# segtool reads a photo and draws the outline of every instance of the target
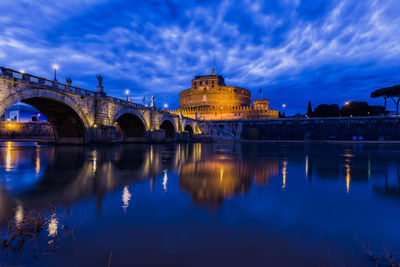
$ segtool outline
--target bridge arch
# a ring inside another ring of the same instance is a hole
[[[165,140],[168,141],[174,141],[176,136],[176,127],[173,121],[168,118],[166,118],[162,120],[161,121],[159,128],[165,131]]]
[[[194,132],[193,126],[189,123],[187,123],[184,128],[184,131],[188,132],[191,138],[192,136],[193,138]]]
[[[32,106],[38,110],[47,118],[53,129],[56,143],[79,144],[83,144],[87,143],[87,130],[90,126],[90,125],[84,113],[76,102],[67,95],[59,92],[41,89],[34,89],[30,90],[25,90],[17,92],[0,101],[0,115],[4,115],[5,111],[17,103],[22,102]]]
[[[116,113],[115,117],[114,124],[117,128],[117,141],[124,142],[138,142],[147,140],[147,129],[145,121],[139,111],[131,110],[123,110],[123,109]]]

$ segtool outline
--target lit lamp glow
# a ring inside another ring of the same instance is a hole
[[[57,73],[57,69],[60,67],[56,64],[53,64],[54,74],[54,81],[57,81],[56,75]]]
[[[165,103],[164,106],[165,110],[166,109],[168,108],[168,104]]]
[[[129,100],[129,93],[130,93],[129,89],[126,89],[125,92],[127,99],[128,102]]]

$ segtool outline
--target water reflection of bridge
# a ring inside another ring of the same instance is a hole
[[[105,147],[45,147],[41,146],[15,147],[9,142],[0,150],[0,160],[3,183],[0,189],[0,217],[4,219],[13,216],[17,204],[15,200],[27,210],[50,204],[68,206],[83,199],[94,197],[100,210],[103,197],[109,192],[128,185],[149,179],[149,190],[153,190],[155,178],[164,179],[163,186],[166,190],[169,173],[177,173],[179,177],[179,188],[191,196],[194,203],[211,207],[219,207],[226,198],[243,195],[253,186],[264,186],[269,184],[271,179],[278,180],[284,190],[290,187],[294,177],[305,176],[310,183],[315,179],[342,179],[344,192],[350,193],[353,183],[368,182],[372,176],[376,178],[373,185],[374,192],[388,196],[400,196],[400,171],[392,171],[389,164],[400,166],[398,159],[386,151],[375,147],[364,148],[360,146],[328,146],[252,144],[181,144],[149,145],[141,144]],[[125,187],[124,194],[129,195],[129,188]]]

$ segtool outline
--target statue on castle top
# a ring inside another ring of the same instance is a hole
[[[155,105],[154,96],[151,96],[151,108],[155,108]]]
[[[215,68],[213,66],[211,69],[211,75],[215,75]]]

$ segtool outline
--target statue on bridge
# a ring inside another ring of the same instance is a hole
[[[66,83],[70,86],[72,83],[72,79],[69,77],[66,78]]]
[[[100,74],[95,77],[97,78],[99,85],[97,86],[102,87],[104,86],[102,86],[103,76],[101,76]]]
[[[154,108],[155,108],[155,105],[154,96],[151,96],[151,106],[149,107]]]
[[[99,74],[99,75],[96,76],[99,85],[97,87],[97,92],[100,93],[101,96],[106,96],[105,91],[104,93],[104,88],[102,84],[103,80],[103,76]]]

